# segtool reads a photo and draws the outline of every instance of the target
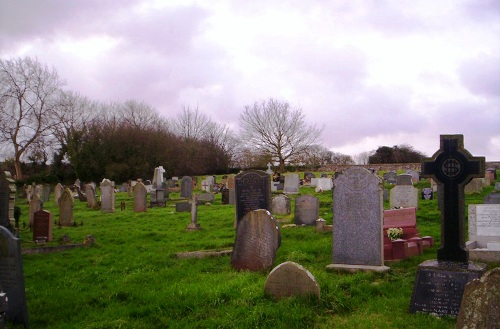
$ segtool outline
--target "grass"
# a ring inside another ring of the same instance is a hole
[[[74,219],[83,226],[54,228],[54,240],[50,245],[57,245],[60,237],[67,234],[74,243],[82,243],[86,235],[93,235],[97,241],[94,246],[50,254],[23,255],[23,259],[28,308],[31,328],[230,328],[454,328],[456,320],[448,317],[438,318],[425,314],[412,314],[408,312],[417,266],[424,260],[436,258],[437,246],[425,251],[421,256],[390,264],[391,271],[381,274],[366,273],[350,274],[326,272],[325,267],[332,262],[332,232],[316,233],[313,227],[282,228],[282,244],[277,253],[275,265],[287,261],[299,262],[314,275],[321,289],[321,299],[307,298],[293,298],[275,301],[264,294],[264,285],[268,272],[239,272],[231,269],[228,256],[199,259],[178,259],[176,252],[230,249],[234,242],[234,206],[221,204],[220,193],[211,206],[199,205],[198,222],[203,230],[187,232],[185,228],[190,221],[190,213],[176,213],[173,201],[164,208],[148,208],[147,213],[133,213],[133,200],[124,193],[117,193],[117,204],[126,201],[126,210],[108,214],[87,208],[85,203],[75,200]],[[434,236],[438,246],[440,238],[440,216],[436,200],[419,200],[418,221],[421,234]],[[331,191],[316,194],[313,188],[303,187],[299,193],[317,195],[320,200],[320,216],[332,224]],[[21,230],[23,249],[36,247],[28,230]],[[481,203],[483,195],[492,191],[492,187],[486,187],[481,194],[467,195],[466,203]],[[20,198],[17,202],[22,211],[21,222],[28,221],[28,205]],[[52,200],[44,204],[57,220],[59,212]],[[293,215],[277,217],[281,224],[293,223]],[[416,185],[421,189],[429,184],[425,181]],[[170,197],[174,199],[180,196],[173,192]],[[489,264],[492,268],[500,264]]]

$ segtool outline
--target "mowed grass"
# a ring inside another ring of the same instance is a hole
[[[235,238],[233,205],[222,205],[219,193],[212,205],[200,205],[198,209],[198,222],[203,230],[189,232],[185,230],[191,219],[190,213],[175,213],[174,201],[169,201],[166,208],[148,208],[146,213],[133,213],[133,199],[125,193],[117,193],[117,212],[106,214],[87,208],[85,203],[75,200],[74,217],[79,226],[73,227],[54,228],[54,241],[49,245],[58,245],[58,239],[67,234],[74,243],[82,243],[88,234],[96,239],[96,245],[52,254],[23,255],[23,259],[30,328],[301,328],[454,328],[456,320],[451,318],[437,318],[427,314],[412,314],[408,312],[417,267],[422,261],[435,258],[440,239],[440,213],[437,207],[437,200],[419,200],[418,223],[421,234],[434,236],[437,246],[425,251],[423,255],[395,263],[388,263],[392,270],[383,274],[364,273],[350,274],[327,272],[324,268],[332,262],[332,232],[317,233],[313,227],[281,228],[282,243],[277,253],[276,265],[289,260],[300,263],[314,275],[321,289],[321,298],[293,298],[276,301],[264,294],[264,285],[268,272],[239,272],[231,268],[228,256],[193,259],[178,259],[175,253],[190,251],[231,249]],[[299,193],[317,195],[320,199],[320,216],[332,224],[332,191],[316,194],[313,188],[303,187]],[[29,230],[22,230],[21,234],[23,249],[36,248]],[[486,187],[482,193],[467,196],[467,203],[482,203],[482,196],[492,191],[493,187]],[[59,212],[52,199],[43,206],[58,220]],[[22,199],[17,199],[22,211],[21,222],[28,222],[28,207]],[[293,214],[286,216],[277,216],[280,225],[293,223]],[[126,201],[126,208],[123,212],[119,208],[120,201]],[[416,186],[421,189],[429,184],[424,181]],[[171,199],[179,199],[179,194],[171,193]],[[489,264],[492,269],[500,264]]]

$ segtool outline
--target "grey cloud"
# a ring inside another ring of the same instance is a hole
[[[459,69],[460,78],[463,85],[471,92],[476,95],[487,96],[500,97],[500,55],[492,56],[484,54],[480,56],[463,63],[462,64]]]

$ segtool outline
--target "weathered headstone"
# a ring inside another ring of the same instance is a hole
[[[152,184],[153,189],[160,188],[162,187],[163,179],[163,175],[165,172],[164,168],[161,166],[157,167],[156,167],[154,171],[154,176]]]
[[[468,207],[468,226],[469,240],[466,244],[470,260],[490,262],[500,262],[500,204],[470,204]]]
[[[479,279],[473,280],[466,284],[456,324],[456,329],[465,329],[478,328],[491,329],[498,328],[500,324],[500,268],[496,268],[487,272]]]
[[[306,269],[302,266],[294,262],[287,261],[276,266],[269,274],[266,280],[264,289],[266,294],[267,294],[278,300],[283,298],[297,296],[305,296],[309,295],[316,296],[319,300],[320,296],[320,288],[313,275]]]
[[[485,157],[474,157],[464,148],[462,135],[440,135],[440,148],[431,158],[427,158],[422,161],[422,176],[430,177],[438,183],[442,192],[439,196],[442,208],[441,233],[441,246],[438,250],[437,260],[431,260],[421,263],[418,267],[410,307],[410,313],[421,312],[434,313],[440,316],[445,315],[458,315],[464,289],[466,283],[481,276],[485,270],[485,264],[469,262],[467,250],[465,248],[465,234],[464,229],[465,221],[464,206],[465,208],[464,187],[472,178],[484,176]]]
[[[62,194],[64,190],[64,186],[59,183],[55,186],[54,191],[54,201],[56,205],[57,207],[58,205],[59,199]]]
[[[311,195],[303,195],[295,198],[295,212],[294,221],[296,225],[315,225],[316,221],[319,217],[319,199]]]
[[[272,199],[272,214],[275,215],[289,215],[291,212],[291,202],[289,197],[285,195],[281,194],[280,195],[274,196]]]
[[[422,188],[421,194],[422,196],[422,200],[432,200],[433,198],[433,192],[432,188]]]
[[[225,188],[222,188],[221,193],[221,200],[222,204],[229,204],[229,189]]]
[[[402,208],[413,207],[418,208],[418,189],[410,185],[395,185],[390,191],[390,208]]]
[[[272,169],[271,168],[272,164],[270,163],[268,163],[267,166],[266,174],[267,172],[267,174],[272,175],[274,173]]]
[[[0,176],[0,226],[3,226],[9,228],[14,220],[14,210],[16,189],[13,178],[11,180],[11,175],[9,171],[4,171]]]
[[[228,204],[233,205],[235,205],[236,201],[235,186],[235,176],[233,175],[229,175],[227,181],[227,186],[229,190],[229,199]]]
[[[133,189],[134,195],[134,212],[146,212],[147,210],[147,192],[148,194],[146,187],[142,182],[138,182],[134,187]]]
[[[74,226],[73,215],[73,207],[74,199],[72,193],[70,189],[66,188],[59,200],[59,224],[62,226]]]
[[[33,242],[43,238],[47,241],[52,241],[53,235],[53,225],[52,214],[48,211],[40,210],[34,213],[32,230],[33,232]]]
[[[202,230],[200,226],[197,222],[198,213],[198,209],[197,196],[194,196],[192,200],[191,199],[189,203],[191,207],[190,211],[191,213],[191,221],[188,225],[186,229],[187,231],[200,230]]]
[[[7,293],[8,301],[8,308],[6,311],[6,319],[15,323],[23,324],[26,329],[29,325],[24,280],[24,276],[21,252],[21,240],[13,236],[11,232],[6,228],[0,225],[0,281],[2,289]]]
[[[237,226],[236,237],[231,258],[231,266],[238,270],[245,270],[256,271],[269,269],[273,266],[277,251],[281,242],[281,235],[279,227],[276,221],[269,211],[262,209],[258,209],[246,213]]]
[[[204,203],[208,202],[213,203],[215,199],[214,194],[210,193],[202,193],[198,195],[197,196],[197,200],[198,204],[200,203]]]
[[[96,193],[95,187],[93,183],[87,183],[85,187],[85,193],[87,201],[87,207],[93,209],[97,206]]]
[[[480,193],[485,185],[483,181],[483,178],[473,178],[469,183],[465,185],[464,192],[466,194]]]
[[[413,185],[412,178],[413,177],[409,174],[401,174],[396,176],[396,185]]]
[[[405,173],[411,175],[412,178],[411,179],[413,184],[415,184],[419,182],[420,178],[420,173],[416,171],[411,169],[407,169],[406,171],[405,169]]]
[[[101,195],[101,212],[106,213],[111,213],[115,212],[116,197],[114,192],[115,184],[114,182],[109,180],[110,179],[102,179],[104,180],[100,183]]]
[[[237,223],[242,219],[244,215],[253,210],[262,209],[271,210],[271,202],[270,179],[269,175],[262,171],[245,171],[235,176],[236,209],[236,217]]]
[[[322,178],[317,179],[315,186],[316,186],[315,191],[315,192],[319,193],[318,192],[328,191],[332,190],[333,184],[332,178],[324,177]]]
[[[328,265],[326,269],[352,271],[360,270],[377,271],[385,271],[390,268],[384,266],[383,251],[383,207],[381,182],[380,178],[366,169],[357,167],[351,167],[334,181],[334,188],[333,197],[335,201],[333,207],[334,218],[333,223],[333,264]]]
[[[43,208],[42,204],[43,205],[42,201],[40,199],[38,194],[35,194],[31,199],[29,206],[29,222],[32,227],[34,217],[34,213],[42,209]]]
[[[283,193],[292,194],[297,194],[299,191],[300,182],[299,175],[297,174],[288,174],[286,175],[285,176],[285,181],[284,186]]]
[[[486,204],[500,204],[500,193],[491,193],[487,195],[483,198],[483,203]]]
[[[48,202],[50,199],[50,195],[51,189],[50,185],[46,185],[48,184],[44,185],[43,185],[42,189],[42,193],[41,198],[42,202]]]
[[[191,212],[191,204],[187,202],[178,202],[175,204],[176,208],[176,212]]]
[[[305,172],[304,175],[304,179],[306,183],[311,183],[311,179],[314,178],[316,178],[316,175],[310,172]]]
[[[181,180],[181,190],[180,197],[185,198],[191,198],[192,194],[192,178],[188,176],[184,176]]]
[[[396,184],[397,181],[396,176],[397,178],[397,173],[393,171],[386,173],[383,176],[383,178],[387,183],[392,184]]]

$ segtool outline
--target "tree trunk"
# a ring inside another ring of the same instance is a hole
[[[22,178],[22,172],[20,159],[19,159],[16,157],[14,164],[16,173],[14,178],[18,180],[21,180]]]

